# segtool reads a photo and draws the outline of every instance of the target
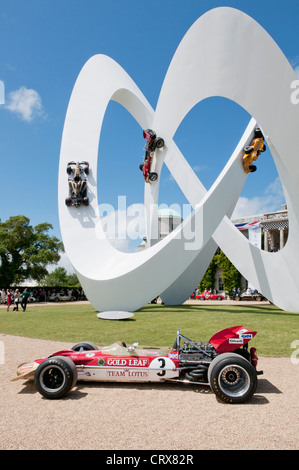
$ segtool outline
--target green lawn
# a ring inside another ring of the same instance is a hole
[[[66,305],[60,304],[51,306],[28,306],[26,312],[7,312],[5,308],[0,308],[0,332],[5,334],[76,343],[85,340],[100,344],[110,344],[115,341],[124,341],[128,343],[137,342],[144,345],[152,345],[171,346],[175,340],[177,328],[186,336],[197,341],[207,341],[213,334],[222,329],[232,326],[242,325],[257,331],[257,335],[250,343],[257,348],[259,355],[283,356],[288,357],[294,351],[290,348],[292,341],[299,339],[299,313],[284,312],[272,305],[244,305],[230,306],[224,305],[210,306],[184,305],[178,306],[148,305],[137,311],[131,319],[116,321],[97,319],[96,310],[89,304],[78,304]]]

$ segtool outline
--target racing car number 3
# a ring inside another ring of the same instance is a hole
[[[150,363],[149,368],[153,372],[157,374],[157,376],[162,377],[168,377],[171,372],[175,371],[176,367],[174,362],[170,359],[166,357],[159,357],[157,358],[156,358]]]

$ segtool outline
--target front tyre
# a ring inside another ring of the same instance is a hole
[[[53,356],[42,362],[38,367],[35,373],[34,382],[38,392],[46,398],[51,399],[58,399],[64,397],[73,387],[76,384],[78,376],[76,367],[73,361],[69,357]]]
[[[255,369],[249,361],[235,353],[225,353],[216,357],[212,362],[208,370],[208,380],[211,388],[217,397],[224,402],[229,403],[243,403],[250,399],[256,391],[257,383],[257,374]]]

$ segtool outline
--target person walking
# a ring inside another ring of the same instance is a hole
[[[30,292],[28,292],[25,288],[22,294],[21,306],[23,310],[24,313],[26,310],[26,308],[29,296],[30,296]]]
[[[20,300],[20,294],[19,289],[16,289],[15,291],[14,298],[15,308],[14,306],[13,311],[17,311],[19,310],[18,307]]]
[[[7,297],[7,311],[9,311],[9,309],[12,303],[12,294],[10,290],[8,288],[6,293]]]

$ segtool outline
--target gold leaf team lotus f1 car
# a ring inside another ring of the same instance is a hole
[[[188,384],[208,385],[219,399],[228,403],[241,403],[250,399],[255,392],[257,385],[257,376],[263,372],[257,372],[257,359],[256,348],[252,347],[248,351],[248,342],[255,336],[256,332],[242,326],[235,326],[221,331],[212,336],[209,342],[196,342],[183,335],[177,329],[177,335],[173,347],[153,347],[139,346],[137,342],[128,346],[123,342],[116,342],[109,346],[99,347],[89,342],[78,343],[69,350],[59,351],[50,356],[20,365],[17,370],[17,376],[13,380],[33,378],[36,387],[40,394],[49,399],[55,399],[62,398],[70,392],[78,380],[82,381],[117,382],[160,382]],[[185,341],[182,346],[181,340]]]
[[[255,172],[257,168],[256,165],[251,164],[257,160],[261,153],[266,150],[265,140],[261,130],[258,126],[254,131],[254,137],[249,146],[244,147],[243,163],[246,173]]]
[[[78,207],[82,205],[82,204],[86,206],[89,205],[89,199],[87,196],[87,176],[89,173],[89,163],[85,161],[74,163],[76,162],[72,161],[68,163],[67,168],[69,191],[69,196],[64,200],[67,206],[72,206]]]

